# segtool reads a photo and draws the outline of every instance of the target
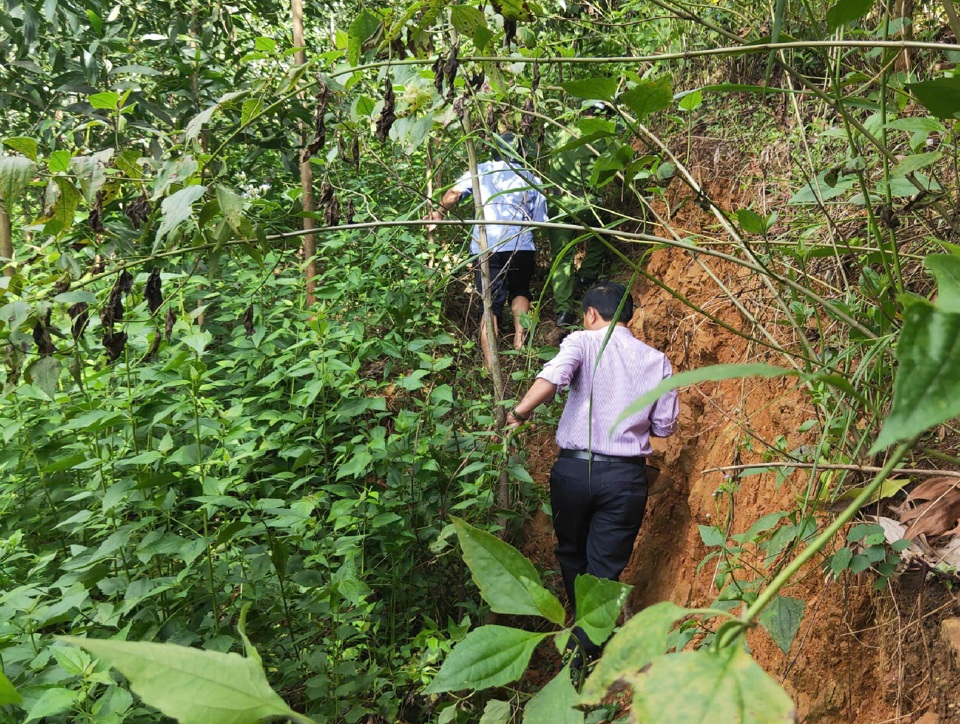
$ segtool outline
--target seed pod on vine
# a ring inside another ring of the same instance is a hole
[[[171,306],[166,313],[164,336],[167,341],[170,341],[176,319],[176,314]]]
[[[462,121],[464,117],[465,111],[465,96],[459,96],[454,102],[452,108],[455,115]]]
[[[102,206],[104,195],[102,190],[97,193],[97,195],[88,215],[87,224],[91,231],[96,234],[100,234],[106,232],[102,222]]]
[[[487,108],[486,125],[489,132],[493,134],[497,133],[499,129],[499,125],[497,116],[495,103],[489,103]]]
[[[438,55],[432,66],[432,68],[434,75],[434,86],[438,95],[443,95],[443,90],[444,74],[443,70],[444,66],[444,62],[442,56]]]
[[[139,229],[142,225],[144,221],[150,214],[151,209],[145,190],[136,200],[126,205],[125,212],[135,229]]]
[[[533,64],[531,88],[531,92],[534,93],[538,90],[541,76],[538,62],[535,60]]]
[[[155,269],[151,273],[148,278],[145,289],[145,297],[151,314],[155,314],[162,305],[161,278],[160,271]]]
[[[124,332],[119,332],[115,333],[107,329],[104,334],[102,341],[105,350],[110,361],[116,361],[122,354],[129,336]]]
[[[52,342],[49,327],[50,327],[52,310],[48,310],[43,320],[38,319],[33,330],[33,338],[38,347],[38,351],[41,357],[45,357],[55,353],[56,349]]]
[[[451,49],[443,68],[443,73],[445,77],[447,85],[447,102],[452,102],[454,97],[455,89],[455,81],[457,74],[459,65],[458,58],[458,45],[454,44]]]
[[[385,80],[385,90],[383,100],[383,107],[376,124],[375,136],[379,141],[384,142],[387,140],[390,129],[396,120],[395,109],[395,98],[392,81],[388,76]]]
[[[72,321],[72,325],[71,330],[74,340],[78,340],[82,335],[88,325],[89,319],[88,304],[85,302],[79,302],[68,308],[68,314]]]
[[[247,337],[251,336],[255,333],[254,318],[254,310],[252,302],[248,306],[243,315],[242,322]]]
[[[483,85],[485,78],[483,70],[473,73],[469,77],[468,82],[471,87],[475,90],[479,90]]]
[[[314,113],[314,136],[304,149],[301,156],[301,162],[305,162],[321,150],[326,142],[325,114],[329,100],[332,94],[329,88],[321,81],[319,81],[319,91],[315,97],[316,106]]]
[[[355,215],[355,206],[353,200],[349,199],[344,206],[343,213],[343,219],[345,224],[350,224],[354,223]]]
[[[340,217],[339,210],[339,203],[334,189],[330,183],[328,178],[325,178],[322,185],[318,199],[318,207],[323,208],[324,221],[324,225],[330,227],[338,225]]]
[[[528,96],[524,104],[520,126],[521,135],[525,138],[532,138],[534,134],[535,124],[535,118],[533,114],[534,110],[534,103],[532,95]]]

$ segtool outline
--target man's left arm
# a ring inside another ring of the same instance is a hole
[[[539,376],[524,397],[507,416],[508,425],[515,428],[528,419],[537,407],[555,396],[557,389],[557,385]]]
[[[659,398],[654,405],[650,415],[651,427],[650,431],[653,436],[660,437],[670,436],[678,430],[678,421],[679,409],[678,394],[676,390],[672,390]],[[662,377],[666,379],[672,376],[672,367],[664,354]]]

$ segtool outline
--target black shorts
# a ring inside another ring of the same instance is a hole
[[[530,286],[535,268],[536,251],[529,251],[514,250],[494,253],[489,256],[489,266],[494,315],[499,316],[507,302],[512,302],[515,297],[533,298]],[[478,291],[482,293],[482,280],[480,263],[478,259],[475,263],[475,282]]]

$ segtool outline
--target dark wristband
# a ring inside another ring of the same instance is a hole
[[[523,415],[518,412],[516,408],[514,408],[511,413],[514,417],[522,422],[528,421],[533,413],[526,414],[528,415]]]

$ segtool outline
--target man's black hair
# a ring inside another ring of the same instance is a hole
[[[607,322],[613,320],[622,301],[624,301],[623,306],[617,321],[625,324],[629,323],[633,315],[634,309],[633,301],[626,288],[621,284],[613,282],[601,282],[590,289],[583,297],[582,306],[584,312],[591,307],[595,308],[603,320]]]
[[[514,134],[510,132],[506,132],[501,134],[494,134],[493,141],[493,148],[491,156],[492,160],[497,161],[507,161],[523,155],[523,150],[522,145]]]

